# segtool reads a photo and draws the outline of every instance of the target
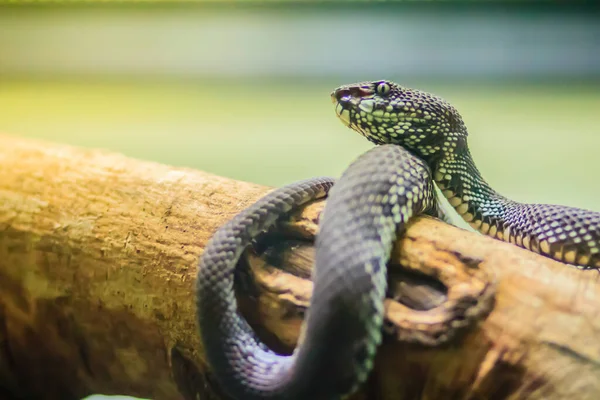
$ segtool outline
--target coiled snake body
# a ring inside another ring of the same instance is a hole
[[[519,203],[501,196],[485,182],[471,158],[467,144],[467,129],[455,108],[440,98],[387,81],[374,81],[342,86],[331,94],[337,115],[343,123],[378,145],[354,161],[337,182],[329,178],[317,178],[296,183],[271,192],[218,229],[207,245],[201,258],[197,280],[197,313],[202,342],[207,359],[222,389],[234,398],[242,400],[263,399],[337,399],[354,391],[368,376],[382,335],[383,303],[386,291],[386,267],[393,243],[411,217],[421,213],[440,215],[434,189],[434,181],[454,208],[472,227],[485,234],[583,269],[600,268],[600,213],[565,206]],[[320,231],[316,239],[315,267],[313,273],[314,288],[305,322],[303,343],[289,356],[278,355],[261,343],[245,320],[238,314],[233,285],[236,264],[245,247],[256,237],[292,209],[327,194],[328,200],[320,220]]]

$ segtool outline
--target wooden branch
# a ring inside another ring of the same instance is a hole
[[[195,323],[193,291],[197,260],[207,240],[217,227],[270,189],[197,171],[132,160],[115,154],[0,136],[0,398],[78,399],[91,393],[124,394],[156,399],[220,399],[204,363]],[[600,398],[600,279],[597,272],[580,271],[512,246],[426,218],[416,219],[395,249],[390,275],[391,285],[401,297],[387,300],[387,319],[395,328],[449,316],[438,311],[462,290],[484,299],[493,279],[497,284],[493,312],[446,344],[432,347],[403,342],[400,330],[381,347],[372,377],[355,399],[588,399]],[[242,283],[255,282],[240,299],[242,311],[270,345],[285,352],[296,343],[302,314],[310,298],[311,282],[307,278],[313,250],[309,238],[314,234],[320,203],[315,203],[296,214],[292,221],[270,235],[263,248],[248,254],[248,264],[255,280],[241,279]],[[435,281],[407,272],[407,268],[437,274],[440,280],[453,283],[447,292]]]

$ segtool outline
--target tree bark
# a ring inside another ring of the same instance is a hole
[[[211,234],[223,223],[271,189],[259,185],[231,180],[202,172],[135,160],[109,152],[81,149],[0,135],[0,398],[78,399],[92,393],[121,394],[157,399],[222,399],[204,362],[195,321],[194,286],[198,258]],[[507,244],[423,216],[412,222],[394,250],[389,273],[391,296],[386,302],[387,335],[370,378],[354,399],[600,399],[600,279],[595,271],[581,271]],[[288,353],[296,343],[303,314],[311,294],[312,241],[323,201],[301,209],[264,238],[260,248],[247,251],[248,276],[241,278],[240,309],[272,348]],[[473,299],[477,313],[460,315],[448,305],[465,298]]]

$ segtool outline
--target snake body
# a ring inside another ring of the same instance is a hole
[[[220,227],[208,243],[201,258],[197,278],[197,317],[206,358],[222,389],[235,399],[330,400],[352,393],[368,376],[382,335],[383,305],[386,289],[386,268],[392,245],[410,218],[421,213],[434,213],[438,210],[433,181],[456,210],[474,228],[487,235],[504,240],[555,259],[587,269],[600,267],[600,213],[565,206],[518,203],[501,196],[485,182],[471,158],[467,144],[467,130],[458,112],[443,99],[387,81],[374,81],[341,86],[331,94],[338,117],[347,126],[379,145],[362,155],[348,167],[337,182],[329,178],[317,178],[299,182],[273,191]],[[261,343],[245,320],[238,314],[233,285],[236,264],[245,247],[293,208],[328,195],[315,245],[314,288],[304,326],[302,343],[291,356],[278,355]]]
[[[416,156],[424,160],[433,172],[435,182],[451,205],[471,227],[486,235],[509,242],[526,249],[583,269],[600,268],[600,213],[567,206],[544,204],[524,204],[509,199],[496,192],[483,178],[472,159],[467,143],[467,129],[458,111],[443,99],[421,91],[405,88],[392,82],[381,81],[359,83],[340,87],[332,95],[336,104],[336,112],[344,124],[359,132],[375,144],[396,144],[404,147]]]

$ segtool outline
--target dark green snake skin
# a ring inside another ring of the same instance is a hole
[[[542,204],[523,204],[506,198],[491,188],[482,177],[471,156],[467,144],[467,129],[458,111],[444,100],[426,93],[402,87],[392,82],[381,81],[360,83],[341,87],[332,95],[336,104],[336,112],[344,124],[359,132],[375,144],[399,144],[426,162],[433,172],[435,182],[449,202],[463,219],[479,232],[583,269],[600,268],[600,213],[566,206]]]
[[[470,155],[467,145],[467,130],[458,112],[444,100],[420,91],[407,89],[386,80],[345,85],[331,94],[340,121],[378,145],[352,163],[337,182],[328,178],[317,178],[296,183],[271,192],[218,229],[207,245],[201,258],[197,278],[197,314],[202,343],[209,364],[222,389],[233,398],[241,400],[265,399],[322,400],[338,399],[353,392],[368,376],[382,335],[383,303],[386,290],[386,268],[392,245],[410,218],[421,213],[439,214],[433,182],[437,184],[459,214],[480,232],[582,268],[600,268],[600,213],[561,206],[517,203],[498,194],[483,180]],[[303,342],[291,356],[278,355],[261,343],[247,323],[238,313],[233,286],[236,264],[245,247],[293,208],[328,195],[328,200],[320,220],[320,230],[315,243],[314,289],[305,323]]]

